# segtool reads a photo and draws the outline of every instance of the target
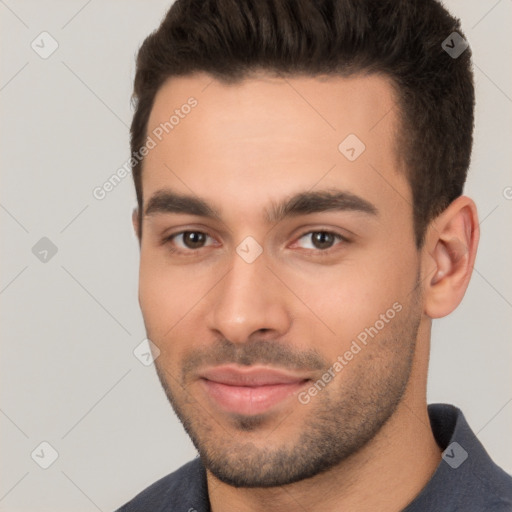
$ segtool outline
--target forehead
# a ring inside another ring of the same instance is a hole
[[[399,163],[395,137],[398,115],[393,85],[386,77],[377,75],[342,77],[301,77],[277,78],[263,74],[232,84],[225,84],[204,73],[169,79],[157,93],[148,123],[147,134],[155,139],[156,145],[145,158],[143,176],[144,200],[160,188],[167,186],[208,199],[217,205],[219,193],[225,203],[240,201],[241,192],[246,206],[261,204],[263,197],[276,196],[279,191],[292,193],[313,188],[318,184],[324,187],[340,187],[372,201],[378,196],[391,201],[409,196],[409,190]]]
[[[394,90],[390,79],[383,75],[356,75],[348,77],[334,76],[298,76],[278,78],[261,72],[249,78],[230,84],[223,83],[205,73],[201,73],[168,79],[157,92],[148,123],[148,132],[169,121],[171,115],[193,97],[199,104],[192,110],[197,124],[201,124],[205,133],[223,122],[227,123],[219,137],[236,134],[231,128],[243,127],[240,137],[251,135],[264,134],[270,129],[274,132],[292,130],[291,135],[313,136],[316,131],[318,137],[335,134],[339,138],[345,132],[359,133],[363,139],[366,132],[382,124],[379,131],[396,121],[396,114],[388,116],[396,106]],[[387,123],[381,123],[383,117],[387,117]]]

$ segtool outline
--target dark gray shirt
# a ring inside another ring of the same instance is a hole
[[[434,404],[427,407],[433,432],[438,444],[443,451],[443,458],[433,476],[417,497],[402,512],[488,512],[512,512],[512,478],[494,463],[468,425],[461,411],[453,406],[445,404]],[[205,469],[200,459],[196,458],[172,473],[155,482],[122,507],[116,512],[210,512]]]

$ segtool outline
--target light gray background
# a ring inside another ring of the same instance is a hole
[[[130,175],[101,202],[91,192],[111,176],[129,157],[128,131],[135,52],[146,35],[157,27],[171,0],[73,1],[0,0],[1,40],[1,73],[0,77],[2,181],[0,203],[3,255],[0,289],[2,337],[0,426],[2,459],[0,487],[0,511],[111,511],[148,485],[195,456],[195,450],[169,407],[152,366],[145,367],[131,352],[146,337],[137,300],[138,248],[129,217],[136,200]],[[461,19],[473,50],[477,91],[477,124],[472,166],[466,192],[476,200],[482,223],[481,242],[473,278],[463,303],[453,315],[434,323],[429,400],[458,404],[494,459],[512,473],[512,387],[509,380],[512,357],[511,221],[512,217],[512,182],[512,52],[511,45],[512,1],[450,0],[445,5]],[[42,31],[48,31],[60,46],[47,60],[39,57],[30,44]],[[46,471],[35,463],[30,454],[45,440],[58,451],[58,458]],[[47,237],[59,248],[57,254],[44,264],[31,251],[40,238]]]

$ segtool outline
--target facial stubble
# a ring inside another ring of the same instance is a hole
[[[396,410],[403,396],[411,374],[417,336],[421,318],[419,287],[415,287],[410,303],[342,370],[344,381],[340,387],[335,384],[338,376],[306,405],[295,402],[289,415],[278,422],[272,413],[251,416],[237,415],[218,416],[188,391],[186,371],[182,371],[181,380],[171,376],[159,360],[155,361],[156,370],[163,388],[174,410],[199,453],[204,465],[218,479],[234,487],[272,487],[290,484],[316,475],[333,468],[358,451],[374,438]],[[225,339],[217,354],[219,362],[266,362],[277,367],[287,358],[298,366],[318,368],[321,360],[314,352],[296,355],[281,345],[264,342],[235,346]],[[280,438],[279,433],[286,427],[288,434]],[[320,375],[331,365],[325,363]],[[295,427],[290,435],[290,425]]]

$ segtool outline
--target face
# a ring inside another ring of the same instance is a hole
[[[211,474],[234,486],[261,487],[291,483],[330,469],[370,441],[396,410],[409,383],[421,311],[421,293],[418,285],[419,255],[414,243],[411,191],[398,161],[395,134],[398,126],[392,86],[385,78],[376,76],[277,79],[262,75],[229,86],[203,74],[171,79],[158,91],[148,125],[148,134],[155,141],[144,160],[142,229],[139,297],[148,337],[161,351],[155,363],[163,388]]]

